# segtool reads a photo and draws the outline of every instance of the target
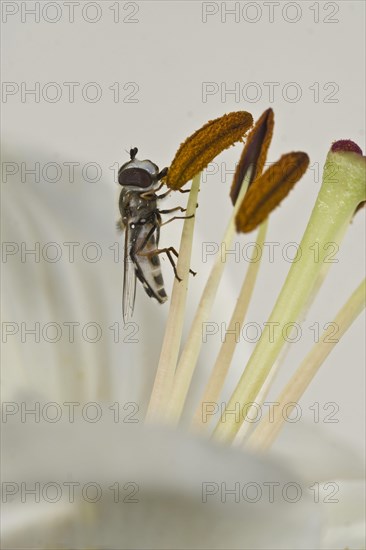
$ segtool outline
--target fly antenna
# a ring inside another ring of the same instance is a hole
[[[167,175],[168,171],[168,168],[166,167],[164,168],[158,173],[157,178],[158,181]]]
[[[130,151],[130,159],[133,160],[134,160],[137,154],[138,150],[138,148],[134,147],[136,148],[131,148]]]

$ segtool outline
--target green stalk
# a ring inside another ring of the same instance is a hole
[[[178,260],[177,265],[177,272],[182,277],[182,281],[174,280],[172,295],[166,328],[157,371],[147,414],[147,421],[156,420],[162,416],[171,392],[179,351],[182,333],[189,277],[190,262],[192,247],[195,218],[185,219],[183,228]],[[201,172],[193,178],[193,179],[188,201],[186,215],[189,216],[195,213],[200,182]]]
[[[366,199],[365,185],[364,158],[354,153],[338,153],[329,152],[323,174],[323,182],[302,240],[300,244],[301,258],[292,265],[282,289],[269,319],[269,323],[279,323],[275,332],[274,341],[270,343],[270,326],[266,325],[252,355],[220,421],[215,428],[214,436],[218,441],[229,442],[233,440],[244,419],[243,411],[247,403],[253,402],[260,391],[285,342],[282,329],[298,319],[314,288],[321,271],[327,252],[325,245],[330,242],[339,244],[344,232],[339,229],[350,222],[359,203]],[[319,257],[314,261],[314,246],[318,243]],[[237,419],[236,408],[238,403],[242,414]],[[334,167],[336,167],[336,177],[334,177]]]
[[[262,406],[273,383],[277,374],[285,360],[290,346],[289,340],[286,343],[282,349],[280,354],[273,365],[271,370],[265,382],[261,388],[259,393],[255,398],[255,405],[248,412],[247,416],[251,417],[251,410],[255,413],[258,406]],[[316,282],[313,287],[312,291],[307,302],[304,307],[297,322],[300,326],[305,319],[306,315],[317,295],[325,279],[331,265],[332,265],[331,261],[323,264]],[[235,445],[246,444],[246,440],[248,433],[253,429],[253,423],[244,420],[234,440]],[[349,225],[347,221],[347,225],[342,227],[339,232],[339,240],[341,241]]]
[[[205,287],[199,304],[184,348],[179,361],[167,410],[167,421],[172,424],[176,424],[179,420],[181,416],[186,398],[201,348],[202,342],[202,329],[203,323],[207,321],[215,298],[225,265],[218,251],[215,262]],[[230,248],[232,242],[235,234],[235,218],[243,200],[251,178],[252,169],[249,167],[246,173],[240,192],[233,209],[232,214],[226,229],[222,242],[226,249]]]
[[[325,360],[329,355],[335,346],[365,307],[365,300],[366,282],[365,278],[353,293],[338,313],[330,327],[323,333],[319,342],[313,347],[289,381],[279,397],[275,400],[278,405],[277,411],[283,410],[283,407],[292,403],[297,404]],[[251,435],[248,442],[249,445],[257,449],[264,450],[268,449],[276,438],[282,427],[284,422],[284,416],[277,413],[271,422],[268,415],[265,417]],[[338,327],[337,340],[331,341],[327,339],[335,324]],[[288,414],[290,414],[292,408],[288,408]]]
[[[208,422],[203,422],[203,415],[205,404],[216,404],[222,390],[236,347],[236,326],[242,326],[251,300],[261,261],[254,261],[256,252],[254,251],[251,263],[249,265],[240,291],[238,299],[227,330],[213,369],[192,422],[192,426],[194,430],[201,431],[208,427]],[[256,243],[260,250],[262,250],[268,226],[268,218],[260,225],[257,236]]]

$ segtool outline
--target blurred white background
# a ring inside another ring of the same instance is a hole
[[[103,2],[3,2],[3,47],[2,64],[3,92],[3,142],[7,161],[24,162],[29,169],[38,161],[41,169],[51,161],[62,168],[62,181],[55,184],[42,180],[37,186],[29,173],[24,184],[19,181],[22,168],[3,185],[4,202],[18,181],[17,192],[25,196],[57,192],[59,208],[52,214],[58,219],[45,222],[42,243],[53,242],[56,224],[72,229],[67,239],[82,242],[97,241],[112,244],[120,238],[114,233],[119,189],[111,166],[123,163],[131,146],[139,146],[141,158],[150,158],[161,167],[169,165],[181,141],[208,120],[234,110],[249,110],[255,119],[270,105],[275,111],[275,133],[267,162],[272,162],[289,150],[304,150],[310,155],[311,168],[279,210],[272,216],[267,240],[281,243],[272,265],[265,255],[248,321],[264,322],[290,265],[282,256],[283,246],[289,242],[299,242],[317,193],[322,166],[332,140],[351,137],[363,147],[364,131],[364,6],[362,2],[231,2],[222,4],[215,2]],[[358,320],[330,358],[305,396],[309,406],[315,402],[340,404],[339,423],[325,426],[361,449],[363,440],[364,351],[362,318]],[[293,370],[313,341],[312,324],[328,322],[362,277],[364,262],[364,211],[356,218],[316,303],[308,314],[303,337],[287,358],[287,373]],[[231,174],[242,148],[240,144],[219,156],[217,175],[207,175],[207,184],[202,184],[192,265],[200,273],[191,283],[190,306],[192,310],[211,263],[202,263],[202,242],[219,241],[231,208],[228,196]],[[225,294],[211,318],[227,319],[247,263],[231,261],[225,276]],[[119,319],[122,265],[109,260],[113,253],[107,251],[99,264],[83,265],[83,269],[99,269],[106,285],[114,285],[115,302],[111,318]],[[163,242],[179,245],[180,221],[163,230]],[[168,310],[148,301],[141,290],[138,295],[138,307],[143,304],[150,316]],[[206,345],[208,356],[215,357],[219,336]],[[142,324],[143,340],[148,339],[149,325],[137,314],[135,321]],[[167,262],[163,262],[168,291],[173,280]],[[69,166],[75,161],[75,183],[69,183]],[[96,163],[100,168],[81,173],[87,163]],[[167,205],[182,204],[181,195],[169,199]],[[255,234],[238,238],[241,244],[253,239]],[[51,166],[46,176],[50,181],[57,173]],[[211,83],[211,95],[204,93],[205,83]],[[40,88],[38,96],[24,91]],[[89,308],[97,297],[88,295]],[[241,367],[240,356],[236,355],[236,366]],[[83,227],[83,234],[78,234],[78,224]],[[92,103],[97,92],[101,99]]]
[[[180,143],[207,121],[234,110],[250,110],[255,120],[269,106],[275,110],[275,131],[267,162],[291,150],[304,150],[310,157],[310,169],[281,207],[271,217],[267,241],[279,243],[273,264],[265,254],[247,320],[262,324],[267,319],[290,265],[280,253],[287,242],[299,243],[320,186],[322,167],[331,143],[336,139],[351,138],[364,149],[365,94],[364,3],[359,1],[315,2],[214,2],[210,1],[2,2],[3,159],[6,164],[2,185],[4,241],[34,243],[60,242],[64,255],[59,263],[21,261],[17,253],[4,264],[4,320],[16,322],[98,322],[108,336],[93,346],[79,339],[75,345],[39,343],[21,342],[18,334],[5,347],[5,399],[34,396],[43,391],[47,399],[69,399],[102,400],[111,395],[120,401],[138,401],[144,410],[154,377],[168,306],[160,307],[139,289],[134,320],[138,325],[138,344],[114,344],[110,325],[121,320],[122,257],[117,263],[108,247],[121,240],[115,229],[119,188],[115,180],[115,168],[127,160],[130,147],[138,146],[140,158],[149,158],[161,168],[169,165]],[[304,396],[301,421],[314,422],[314,403],[320,403],[320,428],[327,437],[344,443],[363,455],[365,426],[364,401],[364,318],[359,318],[336,348]],[[364,276],[364,210],[355,217],[320,294],[305,320],[302,339],[291,348],[284,367],[275,382],[273,398],[313,344],[314,334],[309,326],[328,323]],[[202,243],[219,242],[231,210],[229,191],[233,170],[243,147],[239,143],[216,159],[218,171],[201,184],[192,265],[198,276],[191,280],[187,308],[192,316],[212,262],[202,262]],[[211,319],[216,322],[228,321],[247,263],[231,259]],[[220,344],[220,335],[207,340],[187,405],[195,406]],[[64,242],[99,243],[104,255],[97,263],[86,262],[78,252],[74,263],[67,262]],[[254,344],[240,342],[224,394],[228,397]],[[162,243],[179,247],[181,223],[175,222],[162,231]],[[335,403],[337,423],[323,423],[327,403]],[[61,378],[54,378],[48,368],[52,361],[64,361]],[[56,163],[61,169],[60,180],[54,183],[55,169],[41,174],[47,163]],[[162,264],[169,295],[173,278],[168,261]],[[40,180],[22,173],[40,163]],[[183,194],[167,199],[166,207],[182,204]],[[236,238],[241,245],[256,238],[254,233]],[[69,163],[75,163],[75,180],[70,182]]]

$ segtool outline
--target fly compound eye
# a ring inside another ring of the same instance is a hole
[[[118,181],[121,186],[131,186],[135,187],[146,188],[151,186],[153,182],[152,175],[144,169],[138,168],[127,168],[119,171]]]

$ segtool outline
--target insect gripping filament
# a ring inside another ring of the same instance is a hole
[[[148,296],[155,298],[159,303],[163,303],[167,300],[161,268],[159,254],[164,251],[158,249],[162,220],[157,204],[158,200],[164,197],[166,193],[159,196],[155,192],[161,187],[160,180],[167,172],[166,168],[160,172],[158,166],[149,160],[140,161],[136,158],[137,148],[132,148],[130,152],[130,161],[122,165],[118,174],[118,181],[122,188],[119,200],[119,207],[121,215],[121,219],[119,223],[125,234],[124,249],[124,269],[122,309],[124,321],[127,322],[132,316],[135,302],[136,284],[136,279],[140,280]]]

